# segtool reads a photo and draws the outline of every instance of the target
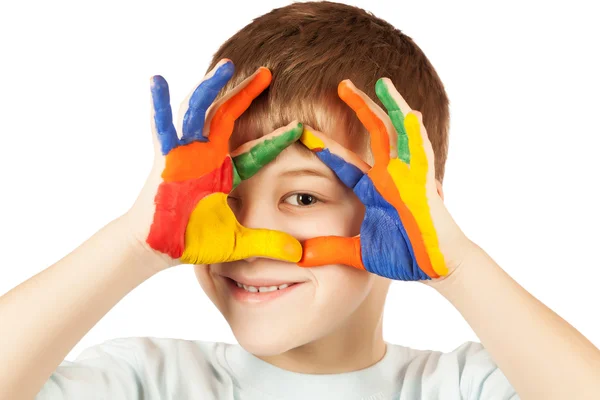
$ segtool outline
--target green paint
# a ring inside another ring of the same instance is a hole
[[[383,79],[379,79],[376,83],[375,88],[376,94],[387,110],[388,114],[397,133],[397,138],[398,158],[410,165],[410,153],[408,143],[408,137],[404,125],[404,115],[390,93],[388,88]]]
[[[248,151],[233,158],[233,162],[242,181],[248,179],[258,172],[260,169],[273,160],[286,148],[291,144],[297,141],[303,133],[303,127],[302,123],[298,123],[295,127],[279,135],[261,142],[253,147]]]
[[[232,187],[231,191],[237,187],[241,182],[241,178],[234,163],[232,161],[233,177]]]

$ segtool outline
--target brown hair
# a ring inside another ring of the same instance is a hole
[[[412,39],[385,21],[357,7],[325,1],[296,3],[274,10],[255,19],[224,43],[215,54],[209,70],[222,58],[229,58],[234,62],[236,69],[235,75],[220,95],[234,87],[261,66],[269,68],[273,75],[270,87],[258,97],[236,123],[231,145],[236,147],[244,142],[264,135],[296,119],[330,135],[352,150],[365,148],[368,140],[365,129],[351,109],[338,98],[337,89],[339,82],[348,78],[378,104],[382,106],[375,94],[375,82],[382,77],[390,78],[399,92],[413,109],[421,111],[435,155],[436,178],[442,182],[448,146],[449,101],[443,85],[431,63]],[[330,131],[343,126],[343,135]]]

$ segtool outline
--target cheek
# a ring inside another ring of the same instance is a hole
[[[372,289],[374,281],[373,275],[367,272],[343,265],[330,265],[326,266],[311,268],[318,284],[314,301],[315,306],[319,308],[318,314],[321,321],[329,321],[329,324],[338,324],[352,314],[360,306]],[[320,318],[323,316],[327,317],[326,319]]]
[[[225,303],[219,296],[219,292],[215,286],[214,278],[211,274],[209,265],[194,265],[194,272],[199,283],[209,299],[214,303],[219,310],[224,311]]]
[[[293,218],[293,233],[298,239],[302,240],[319,236],[327,236],[331,235],[351,237],[359,234],[361,225],[364,218],[364,207],[360,201],[354,194],[350,192],[348,201],[337,204],[324,204],[318,211],[312,212],[308,212],[300,218],[296,217]]]

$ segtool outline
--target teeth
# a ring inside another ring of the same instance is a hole
[[[253,292],[258,292],[258,289],[257,288],[253,286],[249,286],[243,285],[243,287],[246,291]]]
[[[236,285],[241,288],[244,288],[246,291],[254,293],[259,292],[269,292],[277,290],[281,290],[286,288],[291,285],[289,284],[283,284],[278,286],[262,287],[257,287],[244,285],[236,281]]]
[[[269,292],[273,291],[278,290],[278,287],[276,286],[272,286],[268,287],[259,287],[259,292]]]

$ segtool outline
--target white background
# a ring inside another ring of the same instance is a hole
[[[598,227],[600,223],[598,185],[600,63],[598,55],[599,28],[591,1],[575,3],[520,2],[375,1],[350,1],[385,19],[413,38],[429,58],[444,82],[451,101],[451,139],[445,184],[446,204],[464,231],[493,257],[517,281],[600,347]],[[0,295],[62,258],[108,222],[125,212],[134,201],[150,169],[153,154],[150,137],[149,78],[158,73],[169,81],[174,110],[204,74],[210,58],[222,42],[259,15],[290,2],[286,1],[241,2],[165,1],[123,1],[81,2],[61,1],[3,2],[0,8],[0,172],[2,192],[0,199]],[[159,273],[132,292],[104,317],[66,357],[71,360],[84,348],[115,337],[152,336],[236,342],[225,321],[200,288],[189,265]],[[460,315],[437,291],[418,283],[393,282],[385,310],[384,339],[413,348],[451,351],[466,340],[479,340]]]

